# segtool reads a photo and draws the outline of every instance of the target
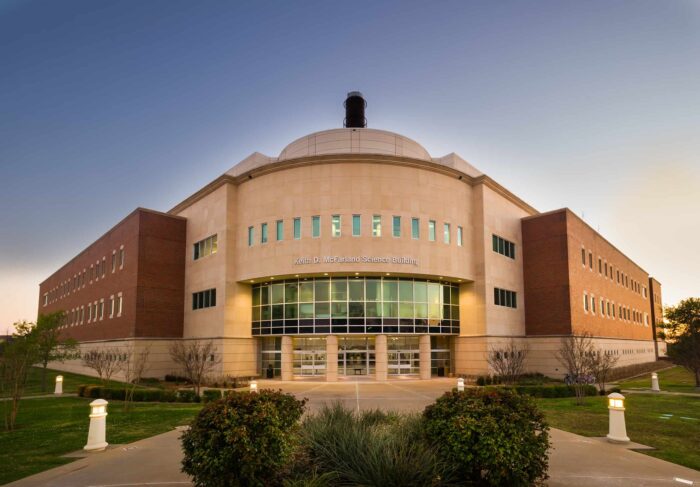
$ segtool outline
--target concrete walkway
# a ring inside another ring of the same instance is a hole
[[[550,457],[550,478],[548,485],[555,487],[621,486],[642,487],[700,485],[700,472],[629,450],[624,446],[611,444],[603,439],[585,437],[554,429],[551,431],[553,446]],[[124,446],[115,447],[101,453],[95,453],[68,464],[7,485],[15,487],[113,487],[156,486],[163,487],[191,485],[187,476],[180,472],[181,451],[178,431],[173,431]],[[284,383],[271,381],[261,381],[258,387],[284,390],[309,399],[309,409],[314,412],[324,402],[337,400],[356,410],[372,409],[376,408],[417,412],[454,385],[453,379],[430,381],[348,382],[329,383],[317,381]]]

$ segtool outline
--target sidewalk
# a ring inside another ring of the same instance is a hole
[[[550,478],[548,485],[552,487],[590,487],[603,485],[607,487],[650,487],[700,485],[700,472],[629,450],[623,446],[609,443],[603,439],[584,437],[552,428],[551,432],[553,447],[550,458]],[[192,485],[187,476],[180,471],[180,461],[182,457],[179,440],[180,432],[176,430],[123,446],[119,446],[101,453],[94,453],[75,462],[8,484],[8,487],[129,487],[142,486],[179,487]]]

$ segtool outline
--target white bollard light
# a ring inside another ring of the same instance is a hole
[[[55,379],[55,389],[54,394],[59,395],[63,394],[63,377],[62,375],[58,375]]]
[[[609,403],[609,432],[607,436],[608,441],[615,443],[629,443],[631,440],[627,437],[625,421],[625,417],[624,396],[618,393],[612,393],[608,395]]]
[[[654,392],[660,392],[659,382],[657,373],[652,373],[651,376],[651,390]]]
[[[457,388],[458,392],[463,392],[464,390],[464,379],[460,377],[457,381]]]
[[[101,399],[97,399],[90,403],[91,410],[89,430],[87,443],[84,447],[84,450],[94,452],[103,451],[109,445],[106,441],[106,423],[107,409],[108,401]]]
[[[249,386],[250,392],[254,393],[257,392],[257,381],[251,381]]]

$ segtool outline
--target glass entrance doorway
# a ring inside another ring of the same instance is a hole
[[[357,337],[347,338],[340,337],[338,347],[338,374],[342,376],[362,376],[373,375],[375,372],[375,351],[374,338],[361,338]]]
[[[420,370],[419,337],[388,337],[388,375],[420,375]]]
[[[325,375],[326,371],[326,338],[295,338],[293,342],[294,347],[293,354],[293,372],[295,376],[312,376]]]

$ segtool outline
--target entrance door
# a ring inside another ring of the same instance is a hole
[[[418,375],[420,372],[420,356],[419,351],[409,350],[388,351],[388,375]]]
[[[326,355],[325,351],[300,351],[294,350],[294,360],[293,364],[294,368],[294,375],[307,376],[324,375],[326,367]]]
[[[352,376],[357,376],[368,375],[370,367],[369,358],[370,354],[366,351],[339,351],[338,373],[341,375]]]

